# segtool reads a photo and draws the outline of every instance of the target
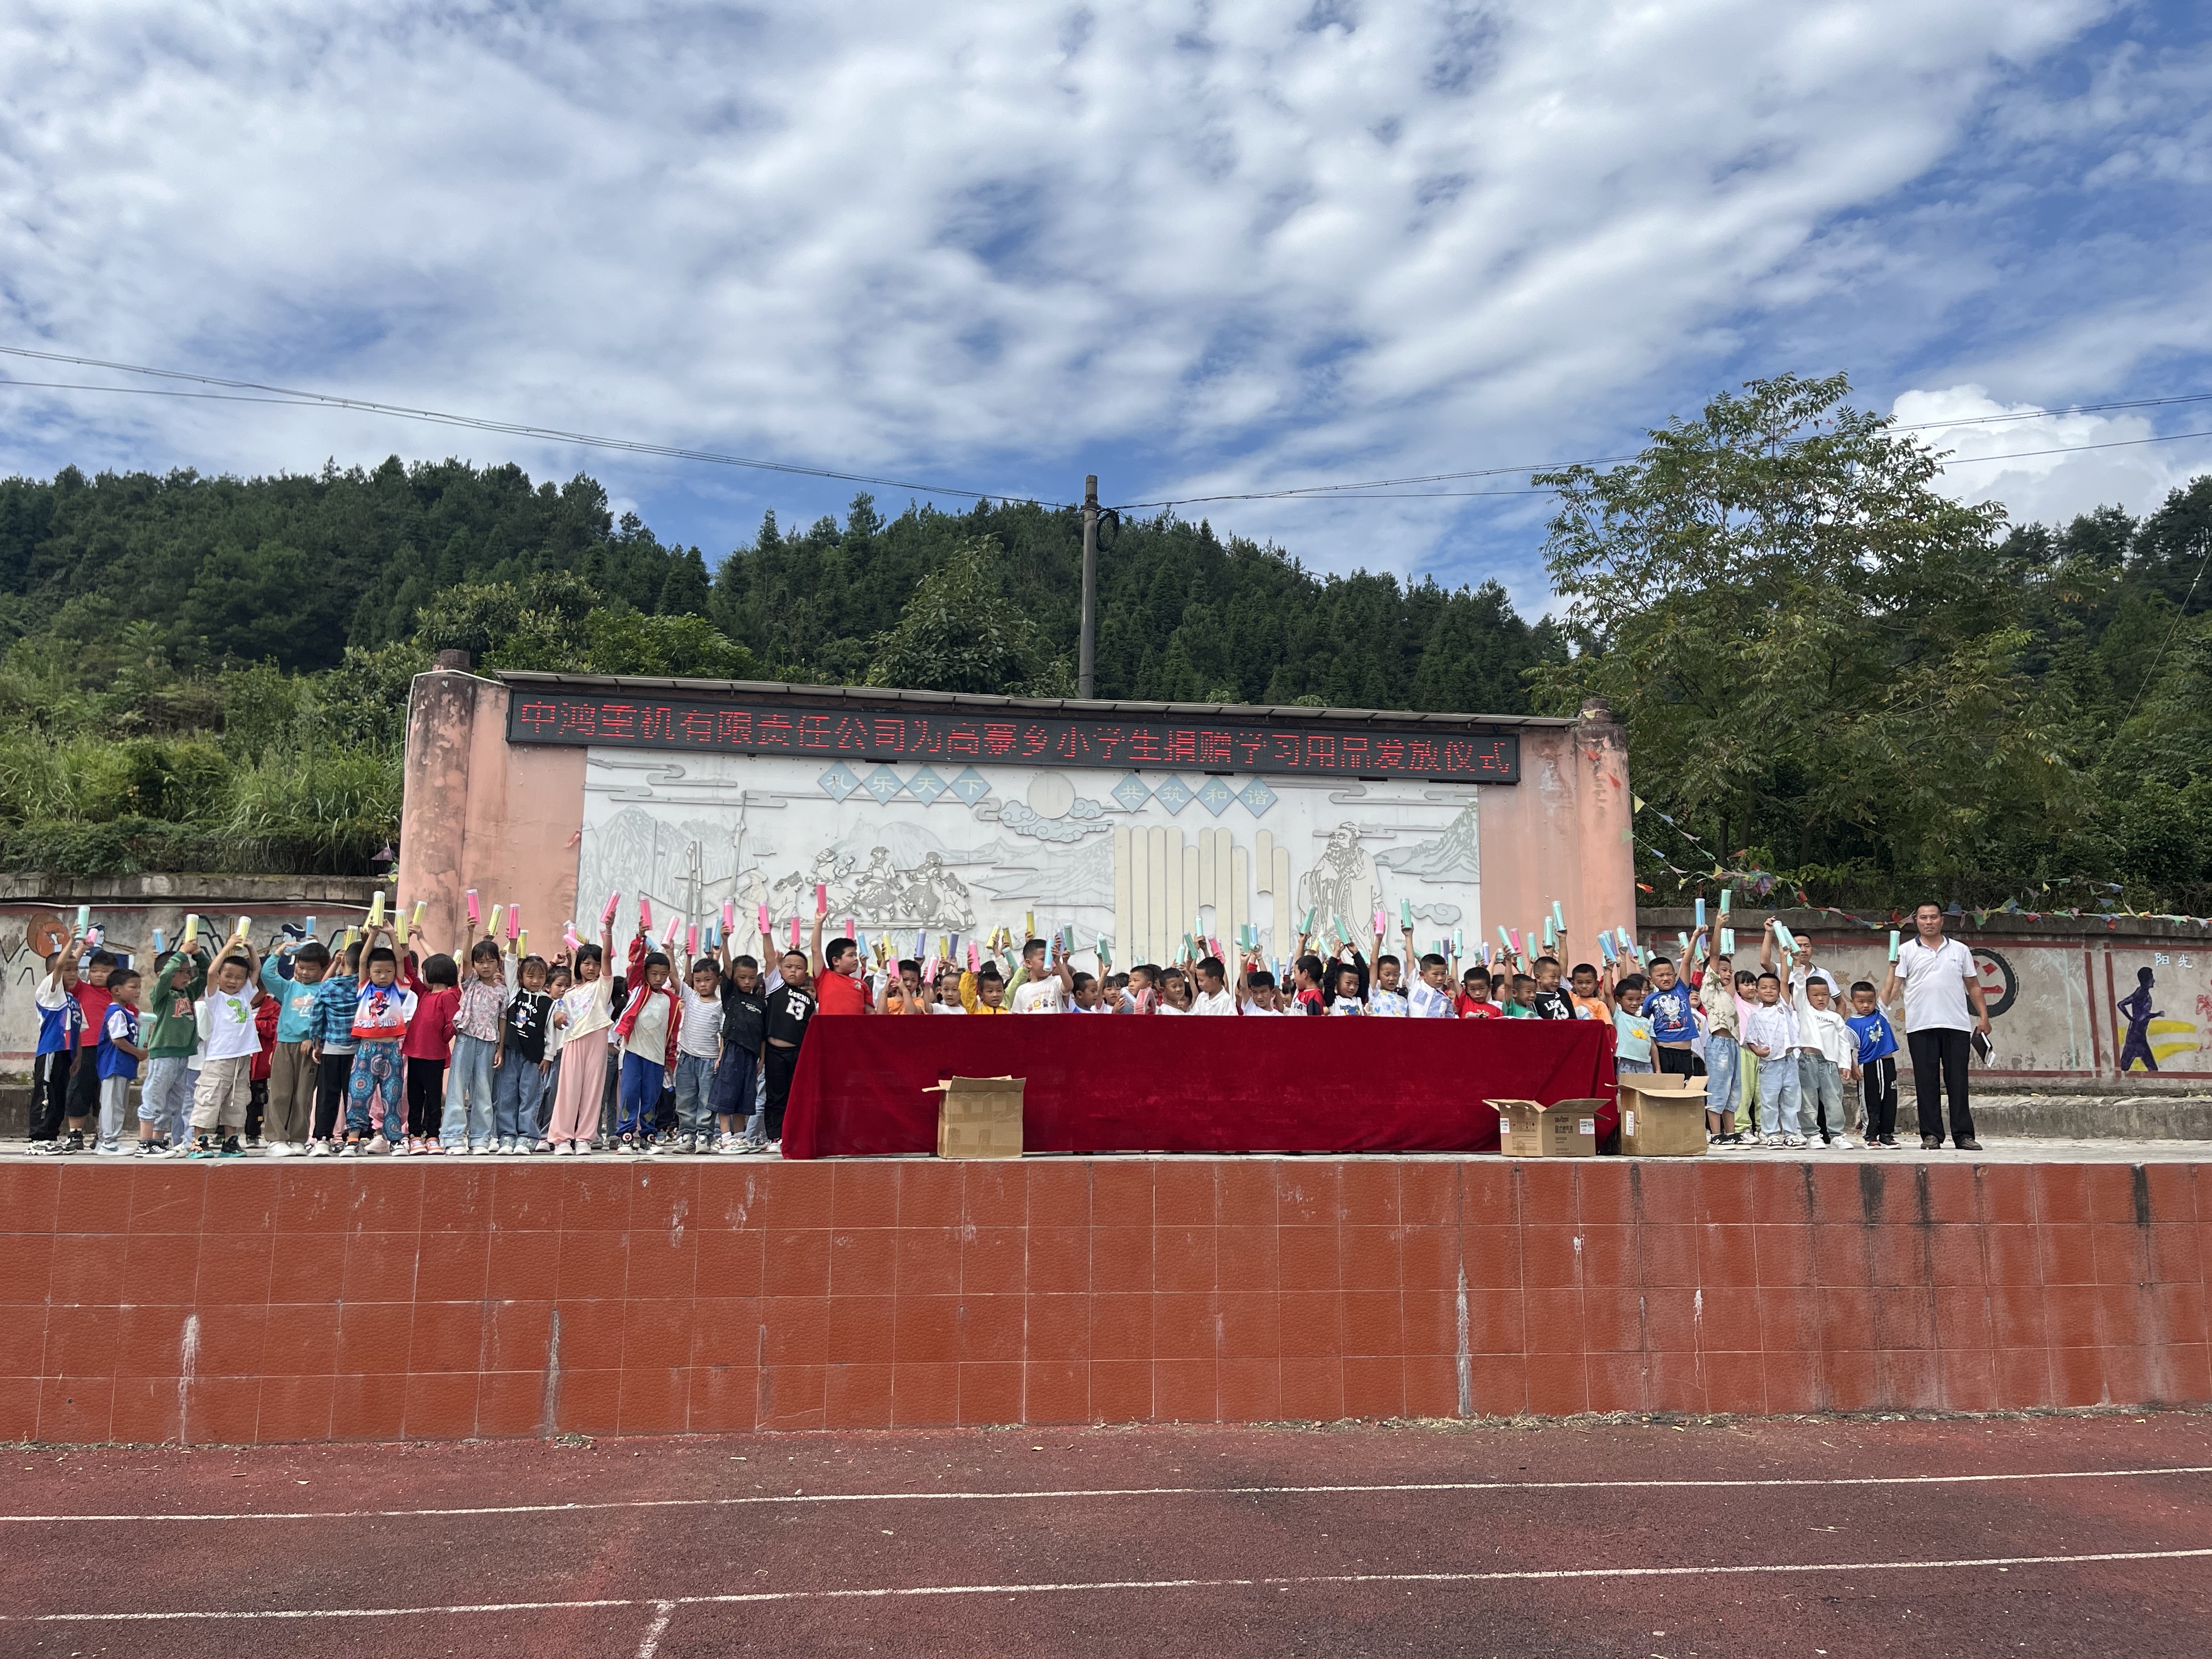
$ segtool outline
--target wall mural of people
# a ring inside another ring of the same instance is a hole
[[[933,769],[821,763],[793,757],[697,756],[641,771],[620,750],[592,750],[587,762],[584,821],[578,851],[577,917],[588,923],[613,892],[704,927],[731,902],[748,937],[764,903],[779,927],[813,914],[815,887],[826,889],[830,915],[867,935],[976,935],[1000,927],[1068,926],[1091,951],[1103,940],[1118,966],[1172,955],[1194,927],[1229,942],[1249,923],[1262,955],[1279,957],[1291,949],[1304,908],[1316,910],[1316,936],[1333,939],[1337,921],[1365,949],[1375,911],[1408,902],[1427,947],[1460,926],[1480,936],[1474,787],[976,764],[948,777]],[[1397,857],[1403,867],[1381,868],[1377,853]]]

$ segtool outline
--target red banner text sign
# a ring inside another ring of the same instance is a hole
[[[892,762],[920,761],[1429,779],[1464,782],[1517,783],[1520,774],[1519,738],[1513,732],[1469,727],[1426,731],[1334,722],[1247,724],[1158,717],[1056,716],[822,708],[807,705],[542,693],[518,687],[509,704],[508,741],[749,754],[800,754],[823,758]]]

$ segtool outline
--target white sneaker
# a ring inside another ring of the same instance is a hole
[[[313,1158],[326,1157],[331,1155],[329,1143],[324,1139],[317,1139],[307,1143],[307,1156]]]
[[[1784,1144],[1790,1149],[1802,1149],[1808,1145],[1807,1139],[1803,1135],[1790,1134],[1784,1137]]]
[[[267,1146],[266,1154],[270,1158],[288,1158],[294,1155],[294,1150],[289,1143],[280,1142],[270,1142]]]
[[[576,1151],[575,1144],[572,1141],[562,1141],[553,1148],[554,1156],[573,1156]]]
[[[556,1150],[550,1139],[540,1137],[529,1150],[537,1154],[551,1154]]]
[[[342,1146],[337,1155],[343,1158],[356,1158],[361,1154],[359,1143],[349,1139]]]
[[[1844,1150],[1854,1150],[1858,1144],[1849,1134],[1838,1134],[1833,1139],[1831,1144],[1835,1149]]]
[[[96,1146],[96,1156],[121,1157],[133,1155],[131,1150],[125,1147],[119,1139],[102,1139]]]

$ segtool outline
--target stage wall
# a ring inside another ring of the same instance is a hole
[[[1946,1410],[2207,1402],[2204,1165],[1897,1164],[1890,1167],[1611,1159],[1549,1164],[1480,1158],[571,1164],[450,1160],[119,1165],[86,1159],[0,1163],[0,1440],[232,1443],[990,1425],[1562,1413]]]
[[[541,949],[570,917],[592,927],[609,892],[622,892],[626,927],[637,896],[702,927],[731,902],[749,936],[761,903],[781,921],[813,913],[816,884],[828,887],[832,928],[854,916],[866,936],[889,933],[902,954],[1026,923],[1075,928],[1078,967],[1091,969],[1103,937],[1116,967],[1174,959],[1195,924],[1230,943],[1249,925],[1268,957],[1285,956],[1307,908],[1326,945],[1340,921],[1365,950],[1378,905],[1392,920],[1410,905],[1420,947],[1538,926],[1555,899],[1578,934],[1635,922],[1627,775],[1620,728],[1609,719],[1515,721],[1518,781],[1486,782],[1205,770],[1193,765],[1040,766],[955,755],[924,763],[534,742],[509,717],[515,698],[544,695],[442,670],[417,677],[412,694],[398,887],[403,900],[427,902],[434,937],[459,927],[465,889],[520,904]],[[795,687],[790,700],[859,698],[869,694]],[[938,698],[930,711],[985,716],[951,698]]]

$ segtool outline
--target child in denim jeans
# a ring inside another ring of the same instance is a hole
[[[1705,935],[1705,964],[1698,988],[1698,1004],[1705,1024],[1706,1114],[1709,1144],[1721,1146],[1741,1146],[1742,1138],[1735,1130],[1735,1112],[1739,1091],[1739,1064],[1743,1055],[1738,1041],[1742,1012],[1739,1007],[1731,958],[1719,952],[1712,934]]]
[[[720,1054],[722,1018],[720,973],[711,956],[689,961],[681,993],[683,1015],[678,1035],[673,1088],[678,1135],[672,1151],[706,1153],[715,1150],[714,1083]]]
[[[461,986],[453,1017],[453,1035],[439,1137],[447,1152],[483,1155],[495,1152],[495,1117],[494,1074],[501,1056],[507,995],[501,946],[490,938],[477,939],[469,954],[470,975]]]
[[[1743,1047],[1756,1058],[1763,1145],[1802,1147],[1807,1143],[1798,1127],[1801,1107],[1798,1060],[1794,1051],[1799,1041],[1795,1010],[1783,1000],[1781,977],[1771,969],[1761,974],[1757,981],[1758,1003],[1744,1024]]]
[[[548,993],[550,969],[544,959],[533,954],[521,959],[515,970],[519,984],[504,1013],[501,1051],[495,1063],[494,1107],[496,1151],[507,1153],[550,1152],[551,1143],[544,1138],[542,1120],[551,1066],[547,1048],[552,998]]]
[[[360,1156],[379,1126],[388,1152],[398,1152],[406,1125],[403,1104],[404,1081],[403,1044],[410,1022],[419,1011],[417,995],[398,982],[398,954],[390,929],[380,926],[369,929],[361,945],[362,981],[356,995],[355,1012],[349,1034],[355,1044],[349,1075],[344,1139],[340,1156]]]

